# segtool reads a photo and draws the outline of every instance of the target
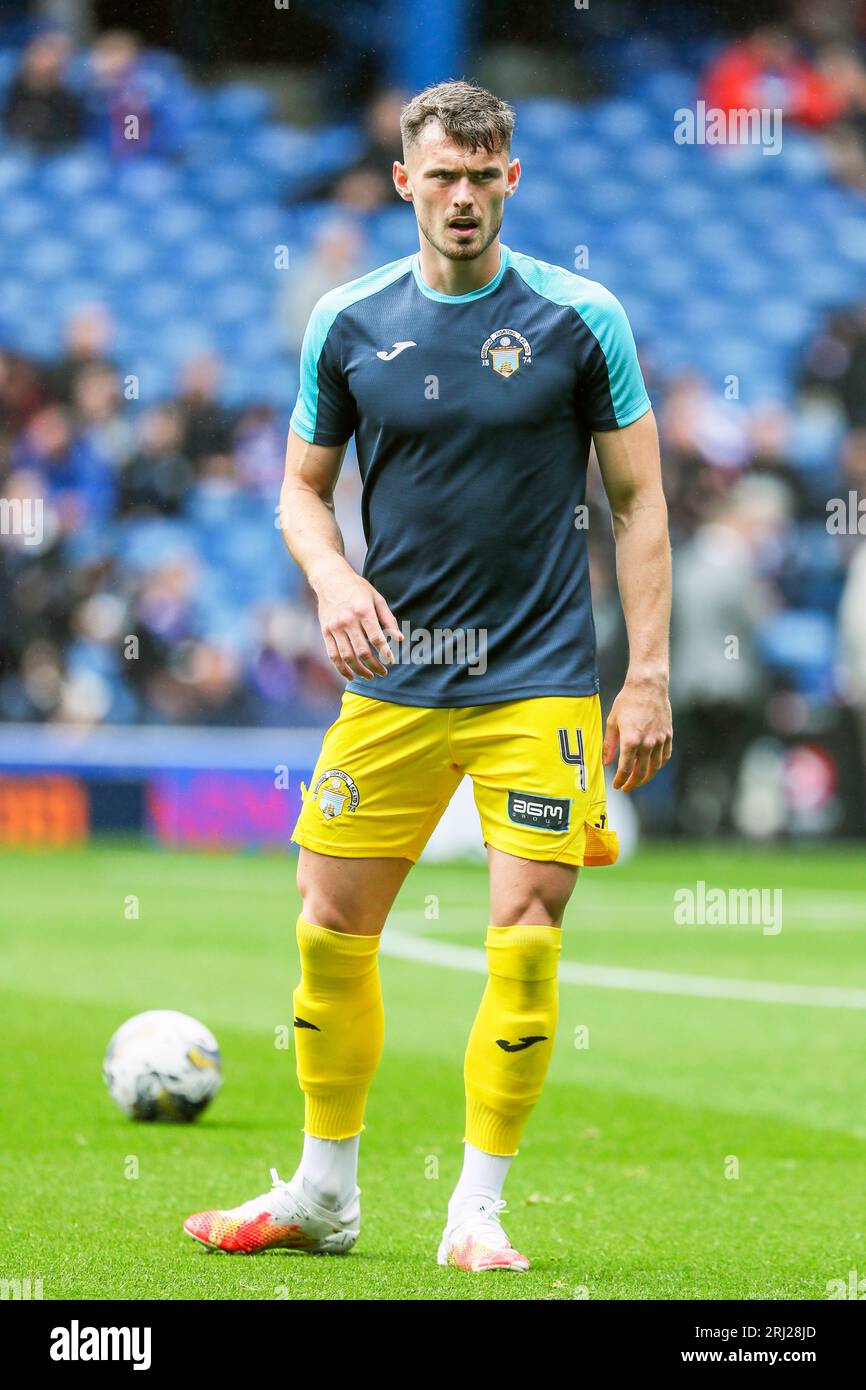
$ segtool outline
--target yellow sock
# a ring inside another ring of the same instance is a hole
[[[466,1119],[465,1139],[486,1153],[507,1156],[516,1154],[523,1129],[541,1093],[553,1047],[558,1015],[558,965],[561,948],[561,928],[537,925],[489,926],[486,941],[489,978],[469,1039],[465,1057]]]
[[[297,1074],[305,1099],[305,1133],[316,1137],[337,1140],[361,1133],[367,1094],[382,1053],[384,1038],[384,1013],[378,965],[379,937],[349,934],[314,925],[299,917],[296,932],[301,961],[301,979],[293,995]]]

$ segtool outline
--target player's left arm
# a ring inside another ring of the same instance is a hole
[[[669,631],[671,596],[671,560],[666,503],[662,486],[658,433],[651,409],[634,422],[619,429],[597,430],[592,434],[603,482],[611,508],[616,546],[617,580],[628,633],[629,663],[626,679],[608,714],[603,749],[603,762],[610,765],[619,746],[619,759],[613,785],[627,792],[649,781],[670,758],[672,747],[672,719],[668,693],[669,673]]]

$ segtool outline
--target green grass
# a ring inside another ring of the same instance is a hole
[[[298,905],[291,858],[161,853],[143,848],[106,846],[71,852],[0,854],[4,1046],[0,1096],[6,1137],[0,1169],[0,1278],[42,1278],[45,1298],[294,1299],[390,1298],[667,1299],[827,1298],[827,1280],[866,1276],[864,1041],[866,1010],[693,998],[562,983],[559,1034],[546,1088],[508,1179],[506,1229],[533,1261],[529,1274],[470,1276],[434,1264],[445,1208],[461,1157],[463,1050],[483,985],[480,974],[382,956],[387,1051],[370,1096],[361,1162],[363,1235],[349,1258],[327,1259],[278,1252],[253,1258],[209,1256],[182,1234],[181,1221],[192,1209],[237,1203],[267,1188],[270,1165],[291,1176],[301,1143],[302,1105],[292,1054],[274,1047],[275,1028],[289,1023],[297,963],[293,927]],[[858,853],[802,850],[775,853],[650,847],[626,866],[584,873],[566,916],[563,959],[584,963],[805,985],[866,986],[866,876]],[[186,1128],[136,1125],[116,1111],[101,1083],[101,1057],[110,1034],[129,1014],[153,1007],[180,1008],[216,1030],[224,1056],[225,1086],[209,1113]],[[387,930],[479,948],[486,924],[486,874],[481,866],[421,865],[409,876]],[[784,894],[784,930],[770,937],[756,927],[684,927],[673,924],[672,892],[701,878],[713,886],[781,887]],[[126,920],[125,899],[139,896],[139,920]],[[589,1048],[575,1048],[575,1028],[589,1027]],[[724,1176],[733,1157],[740,1177]]]

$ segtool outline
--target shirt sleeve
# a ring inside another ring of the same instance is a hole
[[[327,295],[315,307],[306,328],[300,354],[300,388],[290,423],[292,429],[308,442],[329,446],[343,444],[351,437],[356,425],[355,403],[342,368],[338,314],[328,303]]]
[[[580,305],[578,312],[587,332],[581,334],[578,385],[579,406],[592,430],[608,430],[621,428],[636,421],[652,407],[645,387],[632,330],[622,304],[606,289],[593,303]]]

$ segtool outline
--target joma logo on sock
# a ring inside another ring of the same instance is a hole
[[[81,1327],[78,1320],[73,1320],[69,1327],[55,1327],[51,1333],[50,1358],[56,1361],[132,1361],[134,1370],[148,1370],[151,1365],[151,1339],[152,1329],[148,1327]]]
[[[506,1039],[496,1039],[497,1045],[505,1051],[511,1053],[524,1050],[530,1047],[537,1042],[549,1040],[546,1035],[528,1035],[521,1036],[518,1042],[512,1043]]]

